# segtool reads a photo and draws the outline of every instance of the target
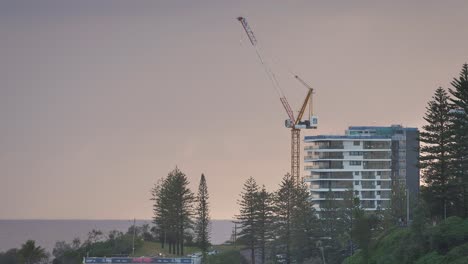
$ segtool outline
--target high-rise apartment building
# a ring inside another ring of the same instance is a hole
[[[312,197],[319,212],[331,190],[334,199],[338,202],[344,199],[345,191],[352,191],[354,195],[360,198],[362,208],[370,211],[389,207],[393,183],[398,183],[409,189],[411,195],[418,195],[419,189],[419,170],[417,165],[419,153],[418,130],[414,128],[405,128],[399,125],[394,125],[387,127],[365,126],[355,126],[349,127],[345,134],[341,136],[322,135],[305,137],[305,169],[306,173],[305,180],[310,183],[310,189]]]

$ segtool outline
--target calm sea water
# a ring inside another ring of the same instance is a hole
[[[130,226],[133,225],[133,220],[0,220],[0,252],[5,251],[11,248],[19,248],[27,239],[35,240],[37,244],[51,252],[54,246],[56,241],[65,241],[70,242],[76,237],[80,238],[82,242],[87,237],[87,233],[93,229],[102,230],[105,234],[112,230],[127,231]],[[213,220],[212,225],[211,240],[213,244],[219,244],[224,242],[229,239],[233,226],[231,220]],[[137,220],[135,224],[140,225],[146,223],[150,223],[150,220]]]

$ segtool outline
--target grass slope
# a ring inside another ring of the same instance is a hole
[[[451,217],[442,223],[436,226],[426,226],[420,230],[401,228],[394,228],[377,238],[373,245],[371,246],[369,264],[388,264],[392,263],[405,264],[415,263],[418,264],[454,264],[468,263],[468,219],[463,219],[456,217]],[[367,263],[359,252],[343,261],[346,264],[356,264]]]

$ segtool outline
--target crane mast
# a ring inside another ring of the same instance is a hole
[[[237,19],[242,25],[251,43],[255,50],[257,56],[260,61],[280,98],[280,100],[289,118],[285,123],[285,127],[291,128],[291,175],[296,182],[299,183],[300,177],[300,132],[302,128],[309,129],[317,128],[317,117],[313,116],[312,104],[313,88],[306,83],[297,75],[294,77],[308,89],[308,92],[296,119],[294,114],[275,76],[274,72],[270,69],[268,65],[264,60],[259,47],[255,35],[244,17],[238,17]],[[304,113],[307,107],[309,104],[309,117],[306,121],[301,121]]]

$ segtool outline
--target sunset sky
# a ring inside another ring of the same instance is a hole
[[[270,1],[110,1],[36,1],[0,0],[0,219],[32,218],[37,219],[147,219],[152,217],[150,190],[155,182],[177,166],[187,174],[195,193],[201,173],[206,175],[210,196],[212,219],[231,219],[237,212],[237,201],[244,182],[250,175],[272,191],[276,189],[282,177],[290,168],[290,131],[284,127],[285,111],[236,18],[240,16],[246,17],[272,65],[293,108],[297,110],[307,90],[291,76],[290,71],[298,74],[315,88],[315,111],[319,117],[320,128],[307,134],[340,134],[350,125],[399,125],[421,127],[426,105],[437,86],[447,87],[468,59],[468,1]]]

